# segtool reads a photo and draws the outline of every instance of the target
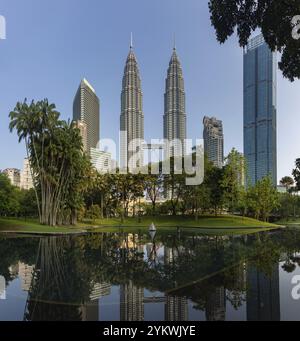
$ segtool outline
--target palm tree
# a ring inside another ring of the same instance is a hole
[[[27,103],[27,99],[25,99],[23,103],[19,102],[16,105],[15,110],[9,113],[10,121],[9,128],[11,133],[15,129],[19,138],[19,144],[23,139],[25,142],[26,152],[27,156],[30,166],[30,170],[32,179],[34,180],[34,174],[32,170],[31,164],[30,151],[30,147],[32,136],[34,131],[33,120],[33,114],[32,110],[34,106],[34,102],[33,101],[29,107]],[[39,216],[41,222],[41,207],[39,198],[37,190],[37,186],[35,181],[33,181],[34,187],[37,203]]]
[[[280,184],[286,188],[287,192],[291,189],[292,185],[293,187],[295,183],[292,177],[288,176],[286,176],[281,179]]]
[[[46,98],[45,100],[36,103],[32,101],[29,107],[26,100],[22,103],[17,103],[16,107],[10,114],[10,131],[16,130],[19,137],[19,142],[24,140],[35,186],[36,196],[39,208],[40,222],[46,225],[56,226],[59,219],[61,221],[67,210],[70,212],[69,217],[71,222],[75,222],[74,209],[78,208],[78,204],[85,180],[85,173],[88,173],[89,163],[82,151],[83,147],[79,130],[75,128],[72,123],[59,120],[60,114],[55,109],[55,104],[50,104]]]

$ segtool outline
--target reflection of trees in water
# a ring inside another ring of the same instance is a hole
[[[11,280],[8,268],[20,260],[29,264],[35,264],[35,270],[24,317],[27,320],[82,320],[82,305],[88,303],[95,283],[110,283],[114,285],[132,285],[137,288],[146,288],[151,291],[165,292],[166,297],[180,297],[192,300],[196,308],[205,311],[208,319],[222,319],[224,315],[223,297],[237,310],[246,299],[246,264],[269,278],[279,260],[283,260],[288,264],[296,265],[299,261],[297,254],[300,249],[300,233],[296,231],[287,231],[277,234],[263,234],[244,237],[214,237],[180,234],[156,236],[155,243],[151,243],[151,239],[139,234],[118,233],[90,234],[86,236],[70,238],[60,238],[56,237],[36,239],[0,239],[0,274],[5,274],[6,280]],[[179,303],[174,304],[174,316],[181,316],[176,310],[184,312]],[[157,253],[153,262],[153,251],[161,247],[163,256],[159,258]],[[143,254],[146,243],[150,246],[149,259]]]
[[[88,298],[90,291],[90,286],[89,278],[85,278],[86,272],[81,260],[80,253],[80,248],[72,249],[76,246],[71,238],[63,238],[51,237],[40,239],[36,262],[35,270],[30,291],[29,292],[25,310],[24,319],[33,321],[44,320],[54,321],[57,320],[81,320],[80,305]]]
[[[38,247],[39,239],[35,238],[22,238],[0,237],[0,273],[5,279],[7,283],[11,281],[15,278],[16,274],[11,272],[9,268],[16,266],[19,262],[23,262],[27,264],[33,265],[35,262],[35,255]]]
[[[111,283],[117,285],[126,285],[133,283],[138,288],[146,288],[153,291],[167,292],[172,291],[171,295],[175,297],[186,297],[192,300],[197,308],[206,311],[209,319],[222,319],[224,307],[222,303],[225,296],[236,309],[242,305],[245,300],[245,281],[243,268],[244,260],[250,256],[259,268],[267,269],[278,255],[269,251],[274,245],[263,239],[251,238],[247,242],[242,238],[214,237],[195,237],[178,239],[174,237],[156,242],[164,245],[165,252],[164,261],[150,264],[144,259],[143,250],[139,241],[139,236],[123,233],[115,234],[91,235],[87,237],[70,240],[66,239],[42,239],[40,245],[37,264],[37,271],[34,277],[34,285],[30,293],[27,319],[80,319],[79,306],[89,299],[90,283],[100,281]],[[221,273],[206,280],[201,280],[208,274],[214,274],[221,271]],[[200,283],[186,286],[186,284],[195,281]],[[261,260],[261,254],[268,255]],[[52,304],[59,301],[60,305]],[[174,289],[184,287],[174,292]],[[77,283],[76,287],[71,283]]]

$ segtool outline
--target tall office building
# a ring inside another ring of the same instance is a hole
[[[180,156],[185,154],[186,125],[186,118],[185,95],[183,74],[181,65],[175,47],[174,47],[167,74],[166,85],[166,89],[164,97],[165,108],[164,109],[164,136],[165,140],[174,142],[170,149],[166,151],[168,156]]]
[[[32,172],[28,158],[26,158],[24,159],[23,168],[21,172],[20,183],[20,185],[21,189],[30,190],[30,189],[34,188],[33,178],[32,176]]]
[[[224,141],[223,126],[222,121],[218,120],[214,117],[210,118],[205,116],[203,121],[204,127],[203,135],[204,143],[204,151],[207,156],[209,161],[213,163],[215,167],[222,168],[224,164]]]
[[[144,139],[144,125],[143,102],[143,96],[141,86],[141,82],[138,65],[133,49],[133,45],[131,41],[130,50],[126,62],[122,84],[121,103],[120,129],[121,135],[120,145],[121,153],[121,157],[120,168],[127,168],[131,171],[138,167],[143,166],[143,155],[142,142]]]
[[[274,185],[277,185],[277,134],[276,130],[277,108],[277,62],[276,53],[273,53],[265,42],[263,36],[261,35],[249,41],[244,53],[244,152],[247,163],[249,181],[254,184],[263,177],[271,175]]]
[[[100,138],[100,102],[98,98],[94,89],[86,79],[83,79],[80,84],[73,102],[73,121],[80,121],[86,124],[86,136],[87,134],[86,143],[86,149],[90,154],[90,148],[96,148],[99,142]]]

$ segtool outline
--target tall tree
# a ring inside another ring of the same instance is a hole
[[[34,183],[40,219],[41,224],[55,226],[60,222],[69,220],[74,223],[79,197],[84,187],[83,184],[86,180],[85,176],[86,170],[89,166],[89,162],[82,150],[83,148],[80,132],[72,123],[59,120],[60,113],[55,110],[55,104],[50,104],[46,98],[45,100],[35,103],[33,100],[29,106],[26,100],[22,103],[17,103],[16,107],[10,114],[10,131],[16,130],[20,141],[24,140],[29,160]],[[66,212],[69,212],[69,218],[66,220]]]
[[[296,186],[298,191],[300,191],[300,158],[296,160],[296,167],[293,171],[293,176],[295,180]]]
[[[223,208],[224,200],[224,188],[222,187],[222,183],[224,175],[224,169],[220,169],[215,167],[213,167],[206,173],[205,178],[205,182],[204,182],[208,187],[210,189],[209,194],[210,192],[210,207],[214,209],[214,212],[216,216],[220,210]]]
[[[267,176],[269,177],[265,177],[256,183],[256,185],[248,189],[249,207],[253,210],[256,219],[262,219],[262,221],[268,221],[271,214],[273,210],[279,207],[279,194],[273,184],[271,177]]]
[[[145,189],[148,196],[151,201],[152,205],[152,214],[155,215],[156,211],[156,205],[157,201],[162,194],[163,192],[163,187],[164,179],[162,174],[161,173],[157,174],[151,174],[150,170],[151,166],[149,166],[149,170],[148,175],[145,176],[144,183]]]
[[[246,163],[244,158],[237,150],[233,149],[227,157],[226,160],[226,164],[224,168],[224,175],[222,180],[221,185],[224,190],[224,200],[230,212],[234,213],[233,212],[239,207],[240,201],[242,198],[242,191],[244,186],[245,168]]]

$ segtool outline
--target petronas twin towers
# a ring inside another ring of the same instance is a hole
[[[121,168],[128,168],[132,170],[143,165],[143,149],[142,145],[144,141],[144,125],[143,102],[143,96],[138,65],[133,49],[133,44],[131,43],[129,54],[126,61],[122,85],[120,126],[121,134]],[[184,144],[186,137],[186,123],[185,100],[184,82],[182,68],[175,47],[174,47],[167,74],[165,95],[164,100],[165,104],[164,113],[164,139],[170,142],[172,147],[171,156],[176,155],[182,155],[184,152]]]

